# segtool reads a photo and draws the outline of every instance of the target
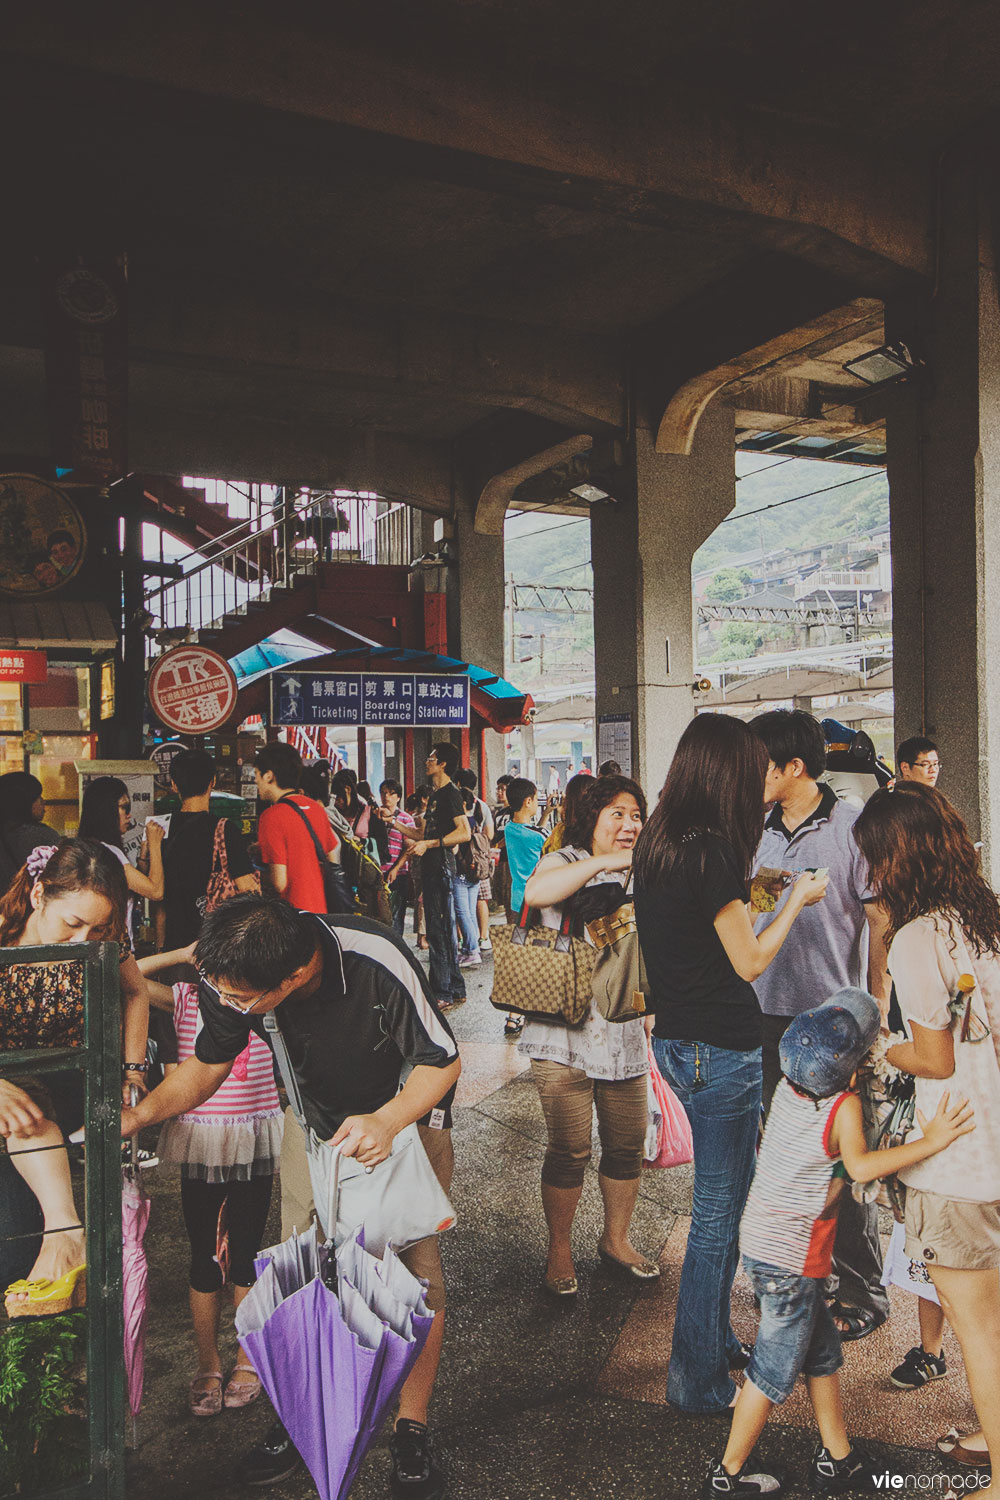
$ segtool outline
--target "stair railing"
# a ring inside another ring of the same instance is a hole
[[[188,632],[211,625],[270,593],[274,587],[289,586],[294,578],[314,573],[319,554],[318,540],[323,534],[324,511],[330,506],[330,494],[315,494],[281,499],[269,510],[241,521],[228,532],[189,554],[183,578],[160,581],[144,595],[144,607],[153,617],[152,634],[155,642],[159,632],[176,632],[179,639]],[[170,641],[161,639],[156,644],[169,645]]]
[[[375,562],[378,496],[328,491],[281,497],[269,508],[242,520],[224,534],[191,552],[183,564],[185,571],[181,579],[162,579],[144,594],[144,606],[153,619],[148,638],[151,654],[196,630],[222,624],[227,615],[242,613],[255,602],[270,596],[275,588],[290,587],[296,578],[314,575],[320,560]]]

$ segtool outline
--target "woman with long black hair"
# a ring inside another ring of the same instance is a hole
[[[0,892],[7,889],[33,848],[58,842],[60,834],[44,824],[45,808],[42,783],[35,777],[25,772],[8,772],[0,777]]]
[[[635,912],[655,1016],[652,1047],[662,1073],[674,1089],[691,1122],[694,1148],[694,1188],[692,1221],[680,1283],[667,1388],[667,1401],[689,1415],[722,1411],[732,1403],[736,1388],[729,1372],[746,1364],[747,1355],[730,1324],[730,1296],[737,1263],[739,1224],[751,1180],[761,1104],[761,1015],[752,984],[774,957],[803,906],[822,900],[827,882],[808,873],[800,877],[776,920],[756,937],[747,908],[750,869],[763,826],[767,754],[761,740],[737,718],[707,714],[695,718],[682,735],[657,806],[639,838],[634,857]]]
[[[144,860],[148,855],[149,873],[145,874],[131,864],[124,852],[124,836],[130,825],[131,799],[125,782],[114,776],[102,776],[89,781],[84,791],[78,837],[99,841],[106,846],[122,865],[130,895],[128,920],[131,931],[132,898],[137,897],[158,901],[164,896],[164,879],[162,855],[163,828],[153,821],[147,822],[143,853]]]

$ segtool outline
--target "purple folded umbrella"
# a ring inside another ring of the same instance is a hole
[[[295,1234],[258,1261],[259,1279],[236,1313],[238,1336],[280,1418],[311,1473],[322,1500],[345,1500],[371,1442],[425,1343],[433,1319],[422,1305],[421,1284],[411,1277],[413,1295],[404,1303],[390,1294],[376,1261],[356,1244],[349,1247],[364,1290],[354,1285],[339,1267],[334,1291],[321,1278],[326,1258],[313,1229],[303,1238]],[[372,1265],[356,1262],[359,1255]]]

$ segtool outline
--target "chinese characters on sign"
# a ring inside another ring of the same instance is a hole
[[[0,648],[0,682],[42,683],[47,681],[47,657],[45,651]]]
[[[302,726],[328,724],[341,726],[384,727],[468,727],[470,706],[469,679],[463,675],[427,674],[390,674],[287,671],[272,675],[272,724]]]
[[[126,439],[127,359],[124,256],[94,265],[80,263],[52,268],[45,289],[47,321],[45,356],[52,452],[58,466],[73,470],[74,479],[105,481],[119,477],[127,470]]]
[[[148,690],[150,706],[162,723],[175,732],[197,734],[210,733],[222,728],[235,708],[238,692],[236,677],[228,662],[217,653],[200,646],[181,646],[170,651],[155,661],[149,675]]]

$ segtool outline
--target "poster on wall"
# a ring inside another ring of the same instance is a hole
[[[25,600],[40,599],[57,593],[81,571],[86,551],[87,535],[80,509],[65,491],[33,475],[17,473],[0,473],[0,593]]]
[[[123,837],[124,852],[131,863],[135,866],[145,835],[145,822],[154,812],[154,789],[157,767],[153,761],[133,760],[88,760],[74,762],[79,776],[79,794],[81,809],[84,793],[88,784],[99,777],[114,776],[124,782],[132,805],[128,830]]]
[[[624,776],[632,777],[632,741],[631,736],[632,720],[630,714],[599,716],[598,724],[597,762],[599,766],[609,760],[617,761]]]

